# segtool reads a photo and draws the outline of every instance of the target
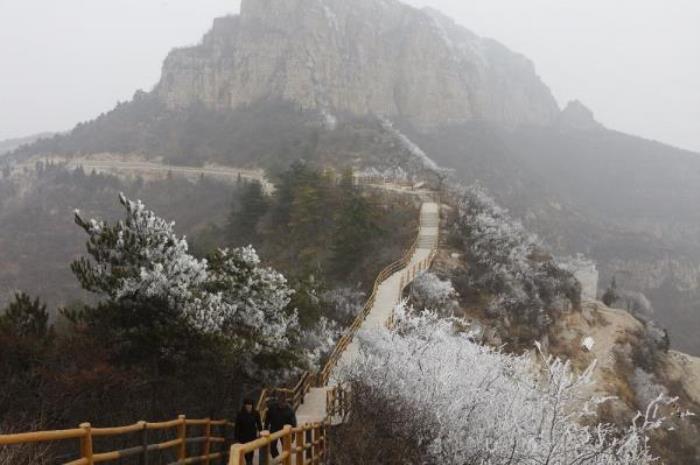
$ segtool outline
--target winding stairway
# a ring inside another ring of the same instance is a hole
[[[419,232],[411,254],[404,267],[394,272],[387,277],[379,284],[371,306],[358,330],[363,331],[371,330],[387,325],[393,315],[394,308],[399,304],[404,287],[414,279],[417,273],[428,268],[438,246],[439,230],[439,205],[431,199],[427,194],[423,194],[423,203],[421,207]],[[298,424],[323,422],[327,417],[327,395],[329,390],[333,389],[335,382],[332,374],[336,367],[350,364],[359,352],[359,342],[353,337],[351,342],[346,346],[335,366],[331,370],[327,386],[309,388],[297,410]]]

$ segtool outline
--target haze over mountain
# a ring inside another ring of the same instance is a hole
[[[28,144],[34,142],[39,139],[49,137],[52,135],[49,133],[43,133],[34,135],[20,138],[8,139],[0,141],[0,157],[8,153],[17,149],[23,145]]]
[[[602,273],[601,288],[615,275],[623,287],[648,294],[657,312],[652,316],[670,329],[673,345],[700,355],[700,244],[697,239],[700,231],[700,155],[605,129],[582,102],[573,102],[561,111],[529,60],[494,41],[480,38],[434,10],[418,10],[393,0],[243,0],[240,15],[219,18],[198,46],[174,50],[165,60],[161,80],[152,92],[140,92],[130,101],[65,135],[44,140],[14,153],[18,159],[40,154],[132,153],[182,164],[220,163],[276,168],[301,157],[323,165],[386,168],[401,161],[405,165],[415,150],[406,144],[405,134],[441,166],[454,169],[458,179],[481,182],[562,254],[585,253],[598,260]],[[389,120],[404,133],[392,129]]]
[[[166,59],[161,80],[155,92],[171,107],[181,107],[200,102],[211,108],[235,108],[264,99],[281,99],[298,103],[302,108],[403,118],[422,128],[480,120],[508,124],[549,124],[556,118],[558,108],[549,90],[535,74],[533,65],[525,58],[511,52],[493,40],[481,39],[434,10],[416,10],[395,1],[360,0],[349,3],[341,0],[279,1],[243,0],[240,15],[217,19],[200,46],[176,50]]]

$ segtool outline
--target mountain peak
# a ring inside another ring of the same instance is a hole
[[[568,103],[564,110],[560,114],[558,122],[560,126],[574,129],[587,130],[600,129],[604,126],[596,120],[592,111],[579,100],[573,100]]]
[[[198,102],[214,108],[235,108],[262,100],[287,100],[305,108],[357,115],[379,115],[409,122],[419,129],[478,120],[514,125],[523,124],[548,125],[556,120],[559,110],[551,93],[535,73],[531,62],[494,41],[482,39],[435,10],[414,8],[392,0],[243,0],[240,15],[217,20],[201,45],[173,51],[166,60],[157,93],[170,107],[182,107]]]

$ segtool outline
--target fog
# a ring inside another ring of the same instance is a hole
[[[415,6],[434,6],[479,34],[495,38],[534,61],[539,73],[561,103],[577,98],[593,109],[598,119],[608,127],[700,151],[700,4],[694,0],[587,0],[407,0]],[[0,85],[0,140],[38,132],[65,130],[112,107],[117,101],[130,99],[136,89],[149,89],[158,79],[161,63],[170,48],[197,42],[216,16],[238,12],[238,2],[229,0],[139,0],[0,0],[0,58],[3,64]]]

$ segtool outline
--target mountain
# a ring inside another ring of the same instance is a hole
[[[53,134],[49,133],[42,133],[38,134],[20,138],[16,138],[8,139],[0,141],[0,156],[2,156],[17,149],[23,145],[30,144],[42,138],[50,137]]]
[[[700,325],[700,234],[700,154],[677,149],[666,145],[595,126],[567,125],[510,128],[474,123],[439,128],[429,133],[418,131],[405,124],[401,129],[440,165],[455,170],[455,177],[464,181],[482,183],[531,230],[538,233],[559,255],[582,253],[596,260],[600,272],[599,293],[603,292],[614,276],[626,291],[644,293],[653,305],[654,313],[643,317],[655,319],[669,330],[672,346],[692,354],[700,354],[700,341],[697,337]],[[639,302],[623,300],[617,305],[633,309]]]
[[[267,99],[291,100],[303,108],[358,115],[380,115],[390,118],[402,118],[421,128],[479,120],[511,125],[522,124],[548,125],[558,117],[559,109],[550,91],[537,76],[530,61],[492,40],[481,38],[434,10],[418,10],[393,0],[242,0],[240,15],[216,19],[212,29],[198,46],[174,50],[165,61],[156,93],[170,108],[187,107],[197,102],[211,108],[236,108]]]
[[[259,166],[275,172],[300,157],[323,166],[388,169],[398,165],[409,171],[424,164],[425,154],[464,181],[479,181],[560,254],[584,253],[599,261],[601,292],[614,275],[625,290],[644,293],[655,307],[654,317],[670,329],[672,346],[700,356],[700,216],[700,155],[604,128],[584,104],[574,100],[561,112],[546,85],[537,77],[531,61],[492,40],[479,37],[434,10],[413,8],[392,0],[243,0],[240,14],[217,19],[199,45],[173,50],[164,61],[162,77],[151,92],[138,91],[133,99],[67,133],[15,150],[14,157],[25,158],[40,154],[134,153],[170,163],[197,165],[212,162],[242,167]]]

